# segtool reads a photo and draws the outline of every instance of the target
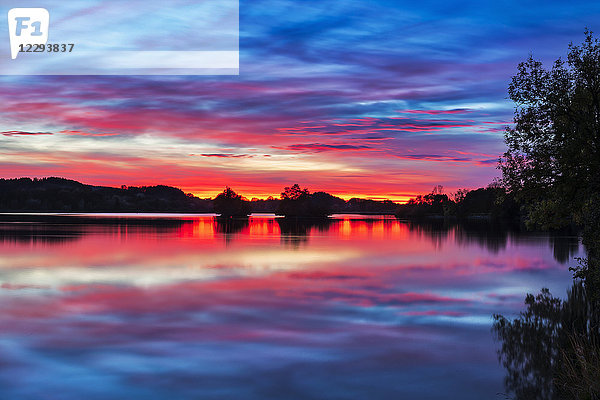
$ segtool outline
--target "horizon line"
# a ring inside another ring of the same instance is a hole
[[[257,200],[267,200],[270,196],[277,200],[280,199],[281,192],[275,194],[255,193],[246,194],[240,191],[236,190],[233,186],[225,185],[222,190],[194,191],[186,191],[179,186],[161,183],[129,185],[125,184],[94,184],[88,183],[75,179],[58,176],[44,176],[40,177],[34,176],[22,176],[18,177],[1,177],[0,179],[8,180],[19,179],[24,179],[39,180],[51,178],[63,179],[80,183],[84,185],[106,187],[117,189],[121,189],[125,187],[166,186],[174,187],[186,193],[190,193],[194,196],[201,199],[213,199],[227,187],[233,189],[237,194],[241,195],[250,201]],[[403,204],[416,197],[426,193],[411,193],[393,194],[389,197],[378,195],[374,195],[368,196],[345,192],[341,193],[338,191],[328,191],[325,189],[312,190],[308,185],[302,185],[298,183],[302,188],[307,187],[311,193],[320,192],[325,192],[346,201],[354,198],[377,201],[384,201],[388,200],[396,203]],[[285,187],[294,185],[293,183],[282,186],[282,192]]]

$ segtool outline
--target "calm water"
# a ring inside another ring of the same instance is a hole
[[[0,290],[0,399],[187,399],[479,399],[502,398],[504,372],[497,362],[496,345],[490,331],[493,313],[512,315],[523,309],[524,295],[548,286],[555,295],[563,295],[571,282],[570,259],[581,251],[575,238],[505,231],[481,224],[446,226],[442,223],[415,224],[384,217],[337,216],[333,221],[312,226],[289,224],[268,216],[255,216],[247,223],[221,224],[211,216],[132,217],[128,216],[0,216]]]

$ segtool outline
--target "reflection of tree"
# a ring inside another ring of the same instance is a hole
[[[502,345],[499,351],[499,357],[507,372],[505,379],[505,387],[508,392],[514,394],[516,399],[553,399],[553,372],[552,365],[556,363],[559,354],[558,349],[557,337],[561,304],[560,300],[553,298],[547,290],[543,290],[538,296],[528,295],[525,302],[528,307],[527,311],[521,313],[520,317],[511,322],[499,315],[494,316],[496,321],[493,328]]]
[[[460,244],[468,244],[475,243],[480,246],[493,253],[497,253],[506,248],[509,237],[517,235],[519,231],[514,225],[495,220],[477,219],[468,219],[458,226],[456,234],[456,241]]]
[[[567,232],[567,234],[562,233],[558,232],[552,232],[550,236],[551,247],[553,251],[554,258],[561,263],[566,263],[572,260],[579,248],[579,239],[576,233],[572,232]]]
[[[456,220],[445,219],[441,218],[433,218],[416,221],[410,221],[406,223],[411,233],[419,237],[424,237],[432,241],[435,247],[437,248],[441,247],[442,243],[448,238],[449,233],[457,224]]]
[[[88,235],[99,234],[167,234],[174,233],[184,225],[193,223],[190,219],[179,218],[123,217],[109,215],[101,216],[75,215],[53,215],[33,214],[31,215],[0,215],[0,242],[43,243],[57,245],[80,239]]]
[[[230,218],[214,217],[214,223],[215,231],[220,233],[229,234],[234,234],[240,232],[249,226],[249,218]]]
[[[238,218],[224,217],[214,217],[214,228],[216,232],[224,234],[224,237],[226,244],[230,244],[233,239],[237,236],[237,234],[249,227],[249,218],[245,217]]]
[[[492,253],[496,253],[506,247],[509,236],[518,233],[518,228],[492,219],[482,219],[472,218],[463,220],[435,218],[430,220],[412,221],[409,224],[409,230],[417,232],[431,239],[437,247],[447,238],[451,235],[456,243],[464,246],[474,244],[484,248]]]
[[[71,227],[34,224],[4,225],[0,221],[0,243],[24,243],[35,244],[39,243],[57,245],[63,244],[77,240],[85,234],[84,227]]]
[[[502,344],[498,354],[502,365],[506,368],[505,387],[517,400],[541,399],[600,399],[600,313],[597,302],[591,302],[583,283],[577,281],[569,291],[566,301],[553,297],[546,288],[538,296],[528,295],[526,299],[527,310],[511,321],[500,315],[495,315],[493,331]]]
[[[316,229],[321,232],[327,232],[335,220],[329,219],[303,219],[277,218],[276,220],[280,228],[282,242],[296,247],[302,243],[307,243],[311,230]]]
[[[506,248],[510,238],[518,239],[525,236],[529,240],[540,240],[547,241],[547,238],[537,238],[530,233],[521,231],[518,225],[511,224],[496,220],[480,218],[469,218],[461,220],[436,218],[405,222],[412,234],[424,237],[432,241],[439,248],[445,240],[452,240],[459,245],[466,246],[475,244],[493,253],[497,253]],[[579,242],[575,232],[565,231],[550,234],[550,244],[553,248],[555,259],[562,263],[566,263],[578,250]]]

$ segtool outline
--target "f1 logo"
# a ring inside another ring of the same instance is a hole
[[[8,11],[8,19],[11,53],[12,60],[16,59],[22,45],[46,44],[48,40],[49,18],[49,13],[47,9],[41,8],[14,8]]]

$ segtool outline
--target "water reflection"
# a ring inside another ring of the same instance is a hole
[[[508,244],[512,241],[519,241],[524,240],[541,243],[547,243],[552,248],[555,258],[558,262],[565,263],[572,261],[580,246],[580,242],[577,231],[566,231],[549,233],[544,233],[524,231],[520,226],[513,224],[508,224],[486,219],[470,219],[460,221],[440,218],[423,221],[406,221],[407,225],[413,233],[430,238],[436,246],[441,246],[450,239],[463,246],[475,244],[495,254],[506,249]]]
[[[179,217],[168,217],[154,218],[142,216],[131,217],[119,216],[99,216],[48,214],[22,214],[18,215],[0,214],[0,243],[17,242],[27,244],[45,243],[50,244],[64,244],[71,241],[80,239],[87,235],[118,235],[122,236],[130,234],[166,234],[173,233],[183,225],[193,223],[193,220]]]
[[[600,310],[597,304],[592,304],[584,286],[581,282],[577,282],[569,289],[566,301],[555,297],[546,289],[536,296],[528,295],[525,302],[528,308],[512,321],[500,315],[496,315],[493,330],[502,345],[498,353],[502,365],[506,368],[505,386],[508,393],[518,400],[577,399],[600,399]]]
[[[311,220],[259,217],[222,219],[218,217],[179,216],[109,215],[37,215],[0,215],[0,242],[47,243],[58,244],[79,239],[86,235],[173,235],[211,238],[222,237],[229,244],[241,235],[267,233],[280,236],[281,243],[296,248],[308,242],[310,237],[330,234],[341,236],[393,237],[397,232],[398,225],[408,230],[410,235],[430,241],[437,249],[443,249],[445,242],[466,247],[475,244],[494,254],[506,249],[508,242],[524,240],[547,244],[552,248],[555,259],[561,263],[567,263],[577,254],[580,244],[576,232],[567,232],[547,234],[537,234],[520,230],[518,226],[501,224],[485,220],[470,220],[458,222],[454,220],[436,219],[421,221],[397,221],[393,218],[382,216],[368,217],[358,216]]]
[[[574,256],[577,252],[580,244],[580,241],[577,235],[573,232],[567,232],[555,233],[553,232],[550,236],[550,245],[553,250],[553,254],[556,260],[562,263],[566,263],[573,260]]]
[[[249,218],[225,218],[215,217],[214,220],[215,228],[215,232],[221,233],[229,235],[239,233],[244,231],[248,229],[249,225]]]
[[[0,243],[7,244],[12,242],[16,243],[33,244],[41,243],[54,244],[61,244],[78,239],[85,234],[83,227],[65,227],[42,224],[38,225],[34,224],[14,224],[9,225],[5,224],[0,224]]]
[[[323,219],[312,219],[278,218],[276,220],[280,230],[282,243],[297,248],[302,244],[305,244],[311,234],[319,234],[328,233],[329,230],[335,222],[334,220],[329,218]]]
[[[230,243],[236,238],[237,234],[242,233],[247,233],[250,225],[249,222],[249,218],[228,218],[214,217],[214,229],[215,233],[223,234],[226,243]]]
[[[518,313],[524,294],[546,285],[554,292],[564,291],[572,273],[554,257],[559,246],[558,255],[580,250],[571,237],[540,235],[500,229],[493,232],[464,225],[414,224],[386,217],[337,216],[321,223],[301,224],[266,216],[253,216],[246,221],[220,221],[211,216],[112,216],[108,218],[93,216],[11,217],[0,222],[0,271],[0,398],[36,400],[60,391],[61,399],[142,399],[281,398],[384,399],[395,398],[446,399],[449,393],[460,399],[492,398],[502,390],[503,371],[499,366],[489,331],[492,313]],[[75,239],[65,242],[47,242],[38,238],[53,236],[56,230]]]

